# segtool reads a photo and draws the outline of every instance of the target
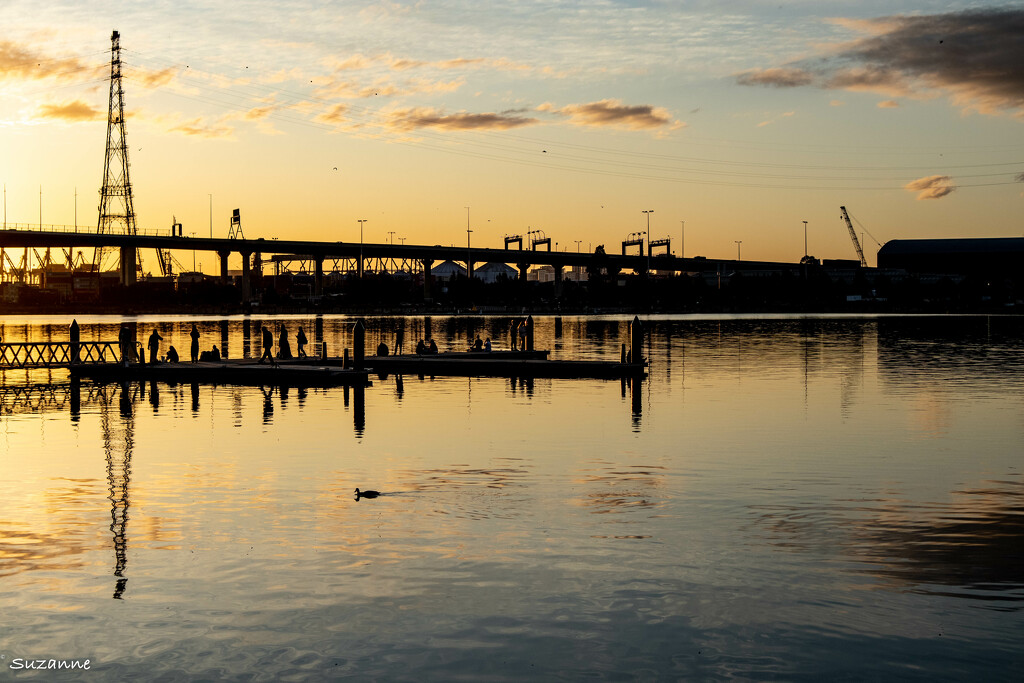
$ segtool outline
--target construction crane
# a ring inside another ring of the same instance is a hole
[[[841,216],[848,228],[851,239],[858,255],[862,267],[867,267],[867,262],[860,243],[853,227],[845,206],[841,206]]]

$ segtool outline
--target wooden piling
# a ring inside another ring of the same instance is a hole
[[[636,315],[630,325],[630,361],[634,364],[643,364],[642,350],[643,334],[642,323]]]

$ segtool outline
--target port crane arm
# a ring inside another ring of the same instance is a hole
[[[860,242],[857,237],[846,209],[845,206],[841,206],[841,216],[848,228],[850,236],[859,258],[862,267],[867,267],[867,263]]]

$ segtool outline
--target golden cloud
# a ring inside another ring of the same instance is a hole
[[[956,186],[952,184],[952,177],[945,175],[934,175],[917,179],[904,186],[904,189],[913,192],[918,192],[916,200],[934,199],[938,199],[946,196],[955,190]]]
[[[597,102],[570,105],[558,108],[548,103],[538,107],[538,111],[549,112],[568,117],[570,122],[575,125],[601,127],[605,126],[622,127],[632,129],[650,129],[667,127],[678,128],[685,125],[678,121],[673,121],[667,109],[650,105],[624,105],[620,100],[606,99]]]
[[[389,126],[394,129],[406,131],[421,128],[437,128],[451,130],[503,130],[536,124],[539,120],[514,114],[496,113],[469,113],[445,114],[431,108],[413,108],[391,112]]]
[[[80,100],[76,100],[72,102],[61,104],[45,104],[40,107],[37,114],[39,118],[60,120],[74,122],[100,120],[105,118],[106,113]]]

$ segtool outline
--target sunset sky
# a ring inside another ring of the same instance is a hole
[[[804,221],[808,222],[808,252],[820,258],[855,258],[838,206],[849,208],[872,266],[879,242],[900,238],[1021,236],[1024,227],[1024,7],[947,1],[577,0],[472,1],[154,0],[143,2],[3,0],[0,14],[0,180],[5,186],[7,223],[40,223],[49,224],[70,224],[77,223],[95,230],[105,142],[111,31],[120,31],[132,179],[139,229],[167,231],[175,215],[187,233],[211,234],[226,236],[232,208],[240,208],[245,237],[359,241],[359,219],[365,219],[365,241],[465,245],[468,214],[473,246],[501,248],[503,236],[540,228],[564,251],[604,246],[615,253],[628,233],[649,228],[653,238],[671,237],[676,255],[685,231],[685,254],[732,259],[741,240],[743,259],[797,261],[804,252]]]

